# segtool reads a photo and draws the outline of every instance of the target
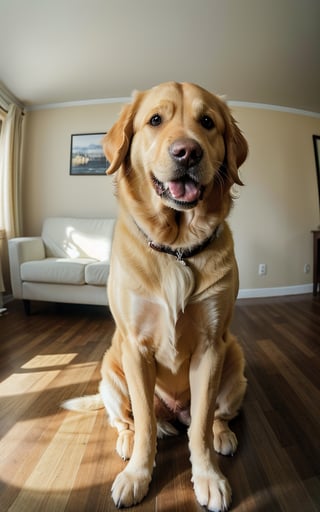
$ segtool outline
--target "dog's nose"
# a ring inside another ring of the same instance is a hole
[[[203,151],[201,147],[198,142],[193,139],[189,138],[181,138],[174,141],[169,148],[169,152],[174,161],[175,161],[187,168],[189,168],[199,163],[203,155]]]

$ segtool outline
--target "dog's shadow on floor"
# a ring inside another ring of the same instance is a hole
[[[187,430],[179,426],[179,435],[167,437],[163,439],[158,439],[157,447],[156,464],[154,470],[149,492],[145,499],[142,503],[150,500],[154,500],[161,493],[167,494],[179,501],[182,499],[181,493],[190,494],[186,491],[190,488],[192,492],[191,475],[191,466],[189,458],[190,456],[188,446],[188,441]],[[172,503],[172,510],[177,510],[176,504]]]
[[[151,502],[155,500],[163,502],[161,509],[167,512],[175,510],[183,510],[182,505],[189,506],[188,510],[191,510],[190,504],[194,503],[194,510],[198,509],[197,503],[194,497],[191,479],[191,466],[189,458],[188,439],[186,428],[178,424],[176,426],[179,431],[179,435],[167,437],[163,439],[158,439],[157,446],[156,465],[153,472],[153,476],[148,494],[142,503]]]
[[[153,475],[148,494],[140,504],[146,506],[146,510],[156,502],[157,506],[155,510],[160,510],[164,512],[175,512],[185,510],[189,512],[199,512],[204,510],[196,500],[191,479],[192,475],[191,471],[190,454],[188,446],[188,441],[187,428],[178,423],[174,425],[180,433],[177,436],[167,437],[158,440],[157,446],[156,465],[153,472]],[[236,461],[236,457],[230,457],[217,454],[218,464],[222,471],[227,477],[231,474],[234,478],[236,472],[236,468],[232,468]],[[231,422],[230,426],[238,436],[241,429],[241,421],[237,418]],[[233,501],[233,506],[239,504],[238,500],[235,495]]]

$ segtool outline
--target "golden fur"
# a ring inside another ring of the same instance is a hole
[[[225,220],[232,202],[229,188],[235,183],[242,185],[237,170],[247,156],[247,144],[224,101],[193,84],[169,82],[147,91],[135,93],[132,103],[124,107],[119,119],[106,136],[104,142],[105,154],[110,163],[108,174],[117,172],[115,180],[120,209],[114,237],[110,275],[108,285],[109,302],[116,326],[111,348],[106,352],[102,365],[100,395],[109,415],[110,422],[118,431],[117,452],[125,459],[130,459],[126,467],[115,479],[111,491],[116,506],[130,506],[141,501],[148,491],[156,454],[156,436],[176,433],[170,421],[177,419],[188,426],[189,443],[193,485],[198,502],[212,511],[227,510],[231,500],[231,492],[228,482],[219,470],[214,450],[224,454],[234,454],[238,441],[227,422],[237,414],[245,392],[244,360],[241,348],[229,331],[234,302],[238,291],[238,276],[231,233]],[[195,249],[199,247],[199,252],[186,259],[185,264],[166,251]],[[78,408],[70,402],[67,407]]]

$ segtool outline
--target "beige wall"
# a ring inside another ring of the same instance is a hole
[[[320,134],[320,118],[255,108],[234,107],[233,112],[250,145],[250,155],[241,172],[242,178],[246,186],[238,189],[239,195],[230,219],[235,238],[236,250],[239,264],[242,289],[251,289],[294,286],[311,283],[313,273],[305,274],[302,269],[305,263],[312,264],[312,241],[310,230],[319,226],[319,210],[316,187],[316,177],[312,141],[312,134]],[[39,235],[43,219],[48,215],[103,216],[116,215],[116,202],[113,195],[112,177],[103,176],[69,176],[70,139],[71,133],[106,132],[117,118],[121,104],[109,104],[60,108],[27,112],[25,124],[23,208],[24,214],[24,230],[27,235]],[[267,263],[268,274],[263,277],[258,276],[258,263]]]
[[[312,139],[312,135],[320,132],[320,119],[311,117],[276,111],[246,108],[235,108],[234,114],[249,142],[250,150],[249,158],[242,168],[241,175],[246,186],[239,191],[240,197],[236,202],[231,218],[240,270],[241,289],[296,286],[312,282],[312,272],[304,274],[304,264],[310,264],[312,269],[312,236],[310,231],[319,225],[319,210],[316,175]],[[258,263],[267,263],[267,276],[258,276]]]
[[[56,216],[100,217],[116,215],[116,203],[113,193],[113,178],[106,176],[69,176],[69,170],[71,134],[106,132],[118,117],[122,104],[109,104],[51,109],[28,112],[26,116],[25,135],[23,154],[23,221],[25,234],[30,235],[39,234],[43,220],[47,216]]]

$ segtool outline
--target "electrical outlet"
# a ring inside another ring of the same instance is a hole
[[[267,273],[267,265],[263,263],[261,263],[258,268],[258,272],[260,276],[265,276]]]
[[[309,274],[311,269],[310,265],[311,264],[305,264],[304,267],[304,273],[308,274],[308,272]]]

